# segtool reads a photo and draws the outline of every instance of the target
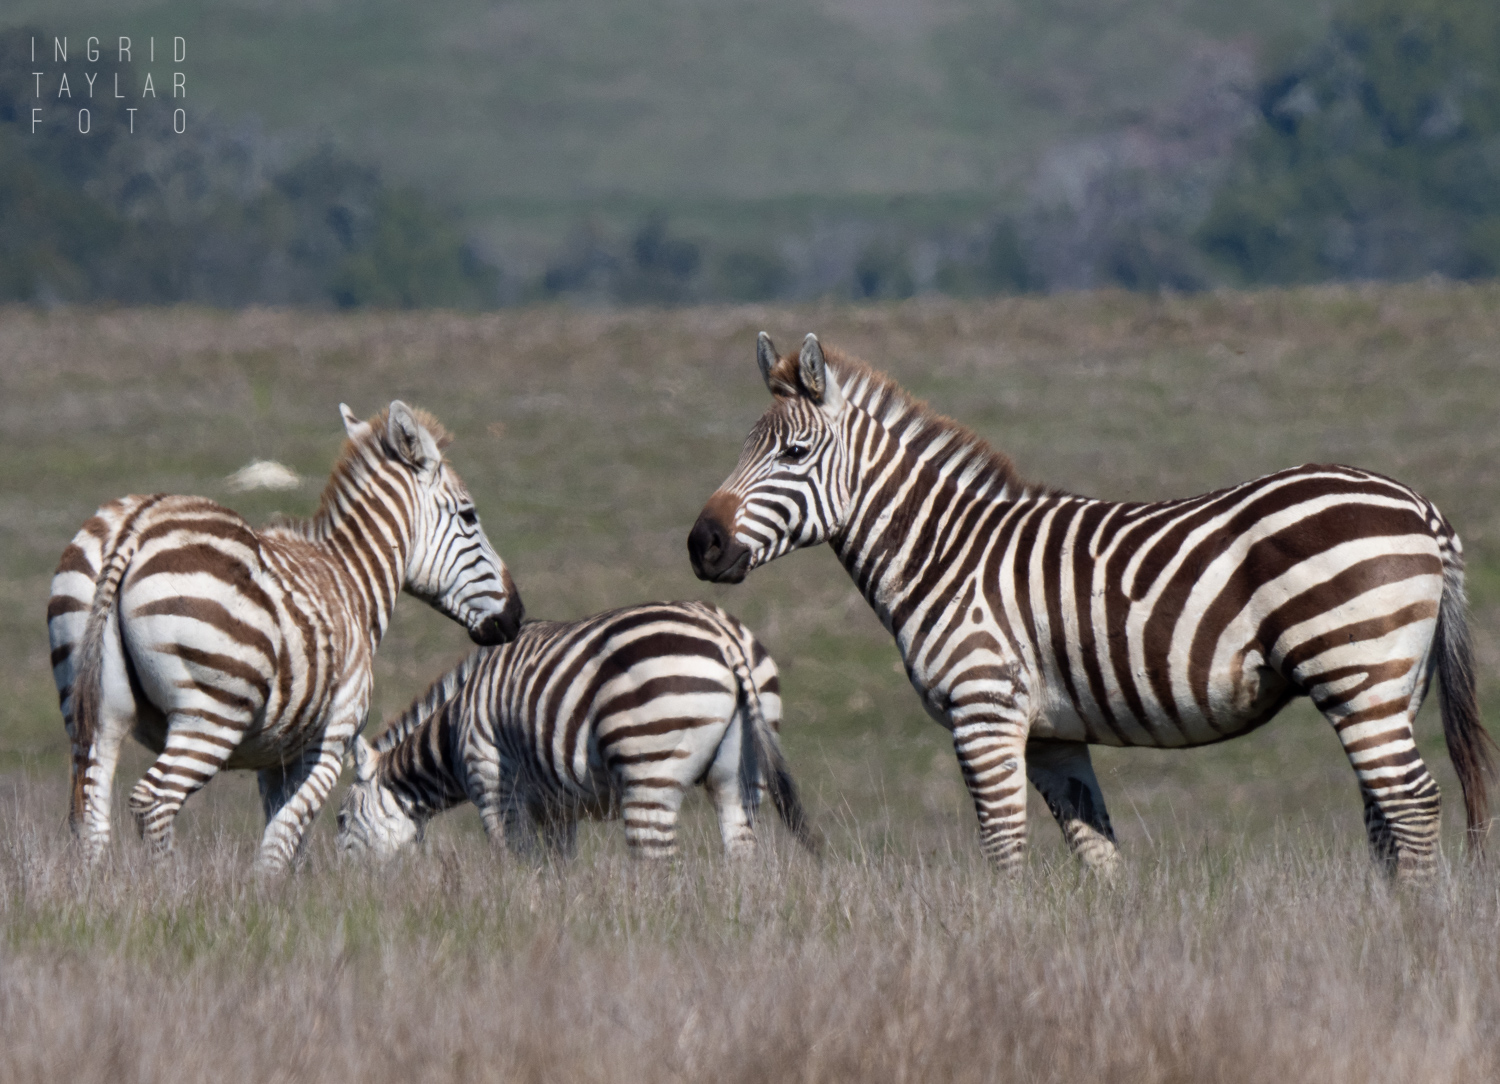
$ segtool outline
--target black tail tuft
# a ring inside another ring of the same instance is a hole
[[[740,786],[745,809],[753,815],[762,778],[769,792],[772,802],[784,824],[802,846],[815,856],[821,856],[824,844],[821,833],[816,829],[802,804],[777,736],[764,714],[750,665],[753,655],[749,645],[739,642],[737,634],[734,638],[739,656],[732,664],[739,683],[742,728],[741,743]]]
[[[1445,582],[1434,642],[1434,650],[1441,694],[1441,714],[1447,748],[1461,786],[1465,805],[1469,852],[1472,857],[1482,857],[1489,818],[1488,783],[1494,772],[1494,742],[1482,725],[1476,699],[1474,674],[1461,567],[1450,565],[1445,569]]]

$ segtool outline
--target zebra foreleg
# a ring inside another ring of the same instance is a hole
[[[331,739],[325,736],[323,742],[307,752],[288,769],[284,769],[280,787],[268,792],[263,783],[263,804],[269,815],[256,863],[256,871],[263,875],[280,875],[291,867],[302,847],[308,829],[341,774],[346,743],[343,738]],[[275,811],[271,810],[273,798],[280,800]]]
[[[1111,877],[1118,869],[1119,855],[1101,791],[1093,769],[1087,744],[1071,742],[1034,741],[1027,745],[1027,774],[1057,821],[1069,848],[1088,868]]]
[[[953,740],[963,777],[973,800],[978,818],[982,853],[1002,872],[1015,873],[1024,861],[1027,828],[1026,811],[1026,742],[1024,725],[990,721],[971,722],[953,726]]]

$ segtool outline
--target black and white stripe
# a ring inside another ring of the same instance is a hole
[[[428,818],[467,799],[476,803],[490,838],[529,851],[539,831],[545,845],[562,854],[571,854],[578,816],[621,817],[631,852],[652,858],[675,854],[677,813],[688,789],[702,782],[716,806],[724,848],[733,855],[755,848],[754,813],[766,788],[786,823],[810,847],[814,841],[776,738],[782,710],[776,664],[744,626],[717,608],[696,601],[638,605],[570,623],[538,622],[525,625],[512,644],[478,651],[438,681],[372,744],[359,737],[354,748],[356,777],[339,815],[341,849],[387,856],[418,838]]]
[[[338,775],[348,741],[364,722],[370,693],[372,659],[403,587],[466,626],[477,643],[498,643],[516,635],[523,609],[508,572],[486,538],[466,489],[442,457],[447,435],[433,418],[398,401],[367,424],[342,408],[349,438],[313,519],[254,531],[239,515],[204,498],[161,495],[128,497],[108,503],[84,525],[64,552],[53,581],[48,613],[54,676],[73,749],[72,822],[91,859],[103,853],[110,837],[110,794],[120,743],[131,732],[159,755],[130,795],[130,808],[155,853],[171,850],[174,815],[186,799],[224,767],[258,769],[267,824],[258,861],[272,872],[286,867]]]
[[[1148,504],[1111,503],[1026,486],[1007,460],[972,433],[933,412],[864,364],[824,350],[810,335],[799,354],[781,358],[762,334],[757,359],[775,402],[751,432],[734,473],[708,501],[688,543],[698,576],[730,583],[789,550],[828,541],[899,646],[909,675],[930,714],[949,729],[979,817],[983,849],[1002,866],[1018,863],[1025,845],[1025,780],[1037,786],[1078,855],[1093,866],[1110,867],[1118,855],[1087,745],[1186,747],[1224,740],[1263,724],[1295,696],[1309,695],[1337,731],[1360,781],[1372,851],[1393,869],[1416,873],[1431,867],[1437,840],[1439,793],[1413,743],[1411,725],[1435,671],[1442,686],[1445,735],[1461,781],[1472,837],[1485,828],[1490,742],[1478,719],[1466,629],[1461,543],[1433,504],[1399,482],[1347,466],[1303,466],[1196,498]]]

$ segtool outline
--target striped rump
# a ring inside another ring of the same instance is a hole
[[[490,838],[528,852],[539,842],[560,854],[571,854],[579,815],[622,818],[631,852],[652,858],[675,853],[677,813],[688,789],[702,782],[716,805],[724,848],[731,854],[755,848],[754,815],[766,789],[786,825],[811,850],[818,845],[784,760],[777,735],[781,713],[778,668],[743,624],[716,607],[697,602],[667,602],[618,609],[575,622],[527,623],[512,644],[476,652],[439,680],[372,744],[359,737],[354,748],[356,777],[339,814],[339,847],[386,857],[418,838],[430,816],[466,800],[475,802]]]
[[[204,498],[177,496],[130,496],[108,503],[86,522],[65,550],[53,580],[48,615],[54,677],[73,750],[72,823],[91,860],[103,854],[110,837],[110,792],[120,744],[131,733],[159,755],[130,796],[130,808],[154,853],[170,851],[174,817],[185,800],[224,767],[258,770],[267,825],[259,865],[273,873],[286,867],[339,773],[346,746],[364,720],[370,691],[372,656],[386,629],[399,591],[406,589],[464,625],[478,643],[501,643],[517,632],[523,611],[509,574],[486,538],[466,489],[442,456],[446,435],[434,419],[397,401],[368,423],[342,407],[348,439],[313,519],[254,530],[236,513]]]

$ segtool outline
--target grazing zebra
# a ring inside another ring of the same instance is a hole
[[[419,838],[428,818],[467,799],[476,803],[489,838],[528,852],[538,831],[552,851],[571,855],[578,814],[623,817],[627,842],[634,854],[658,858],[675,853],[677,812],[689,786],[703,782],[716,805],[724,848],[732,854],[754,850],[753,817],[766,785],[786,825],[812,850],[817,843],[783,759],[777,735],[781,710],[777,666],[744,625],[715,607],[693,601],[638,605],[575,621],[525,624],[512,644],[478,651],[438,681],[372,744],[360,736],[353,747],[356,777],[339,814],[339,847],[347,853],[370,851],[383,858]]]
[[[474,641],[491,645],[515,637],[523,608],[504,564],[490,546],[464,485],[442,457],[449,438],[436,420],[397,401],[368,423],[341,406],[348,437],[314,518],[253,531],[239,515],[204,498],[179,496],[130,496],[111,502],[85,523],[64,552],[54,577],[48,615],[54,677],[73,750],[72,825],[91,861],[103,853],[109,841],[112,780],[122,739],[130,732],[159,755],[131,793],[129,807],[154,854],[171,850],[174,817],[185,800],[224,767],[257,769],[267,824],[257,863],[267,873],[285,869],[339,774],[348,742],[365,720],[372,679],[371,662],[403,588],[465,625]]]
[[[775,402],[751,431],[733,474],[709,499],[687,542],[694,570],[703,579],[732,583],[789,550],[828,542],[898,645],[908,674],[928,713],[948,729],[977,812],[983,851],[1002,868],[1018,865],[1026,843],[1025,779],[1039,790],[1075,853],[1091,867],[1111,868],[1118,853],[1087,745],[1187,747],[1238,736],[1270,720],[1291,698],[1308,694],[1336,730],[1359,779],[1372,853],[1389,871],[1422,874],[1435,862],[1439,792],[1415,748],[1411,726],[1435,669],[1442,687],[1444,733],[1464,794],[1472,847],[1486,827],[1490,744],[1475,706],[1459,538],[1431,503],[1400,483],[1348,466],[1302,466],[1204,496],[1158,503],[1110,503],[1032,487],[1019,481],[1010,462],[972,432],[930,410],[886,377],[807,338],[799,354],[780,358],[762,333],[757,361]]]

